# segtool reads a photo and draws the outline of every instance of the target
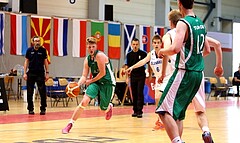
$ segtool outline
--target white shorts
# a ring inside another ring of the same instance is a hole
[[[167,84],[169,79],[170,79],[171,75],[172,74],[168,75],[165,77],[164,78],[162,83],[160,85],[158,82],[158,77],[156,77],[155,86],[156,91],[157,90],[161,90],[159,91],[163,92]]]

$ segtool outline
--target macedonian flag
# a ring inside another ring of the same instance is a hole
[[[34,16],[31,16],[31,41],[32,43],[32,38],[35,36],[39,36],[40,38],[41,45],[47,50],[48,60],[49,64],[50,62],[50,36],[51,30],[50,32],[51,28],[51,17]]]

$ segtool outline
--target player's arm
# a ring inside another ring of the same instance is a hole
[[[210,47],[213,47],[216,55],[216,66],[221,67],[222,65],[222,54],[221,43],[217,40],[210,37],[206,36],[206,38],[209,43]]]
[[[206,39],[209,43],[210,47],[213,47],[216,55],[216,65],[214,71],[214,73],[218,76],[222,76],[224,72],[222,64],[222,54],[221,43],[217,40],[213,38],[206,36]]]
[[[187,25],[184,22],[180,21],[177,23],[176,30],[176,36],[174,40],[172,45],[168,48],[165,48],[160,50],[159,55],[173,55],[179,53],[182,47],[182,43],[184,43],[184,40],[186,36],[187,38],[186,34],[187,36],[188,29]]]
[[[161,69],[162,67],[162,71],[161,76],[158,80],[159,83],[163,83],[162,82],[166,74],[166,71],[169,58],[166,54],[163,58],[163,61]],[[172,43],[171,39],[170,34],[165,34],[162,39],[163,40],[164,48],[165,49],[169,49]]]
[[[203,52],[203,56],[205,57],[209,55],[211,51],[208,40],[206,38],[205,40]],[[207,37],[207,36],[206,35],[206,37]]]
[[[89,69],[87,57],[86,57],[84,61],[83,70],[82,75],[79,81],[78,82],[79,87],[81,85],[86,83],[84,82],[86,82],[89,71]]]
[[[102,77],[106,75],[106,62],[108,59],[104,53],[100,52],[96,55],[97,66],[98,65],[99,72],[94,78],[90,80],[89,84],[97,81],[102,78]]]
[[[165,34],[163,37],[163,43],[164,49],[169,49],[172,43],[170,34]],[[164,76],[165,78],[167,66],[169,59],[169,58],[166,54],[163,58],[162,69],[162,74],[161,72],[162,77],[161,77],[163,81]]]
[[[146,57],[138,62],[127,69],[126,72],[130,73],[133,69],[140,67],[144,65],[151,60],[150,59],[151,54],[150,56],[151,52],[149,52]]]

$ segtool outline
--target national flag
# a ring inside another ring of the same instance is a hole
[[[66,56],[67,54],[67,42],[68,38],[67,40],[68,32],[68,19],[66,18],[55,18],[57,17],[53,18],[53,55],[56,56]]]
[[[27,31],[27,17],[26,15],[14,14],[10,14],[10,29],[11,33],[10,40],[11,38],[10,49],[10,54],[15,55],[25,55],[28,48]]]
[[[139,28],[139,35],[140,39],[139,37],[140,45],[140,49],[145,51],[148,52],[150,51],[150,42],[151,44],[150,36],[151,38],[150,33],[150,28],[151,28],[150,26],[146,26],[140,25]]]
[[[121,52],[120,43],[120,23],[108,23],[108,54],[109,58],[114,59],[120,59]]]
[[[136,25],[134,24],[124,24],[124,47],[125,55],[132,50],[131,47],[131,41],[135,38],[136,32]]]
[[[164,27],[158,26],[154,26],[153,30],[155,30],[153,32],[155,36],[157,34],[160,35],[162,38],[165,33],[164,32]]]
[[[73,19],[73,44],[72,53],[73,57],[85,57],[86,55],[86,35],[87,21],[85,20]]]
[[[97,46],[98,50],[104,51],[104,22],[92,21],[91,24],[91,36],[95,37],[97,40]]]
[[[5,13],[0,13],[0,55],[1,55],[5,54],[4,47],[4,28],[5,24],[4,26],[5,18]]]
[[[50,62],[50,38],[51,34],[50,36],[51,26],[51,17],[34,16],[31,16],[31,39],[35,36],[39,36],[40,38],[40,42],[43,47],[47,50],[48,60],[49,64]]]

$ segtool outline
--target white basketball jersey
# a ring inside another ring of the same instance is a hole
[[[171,67],[171,70],[170,68],[171,72],[173,72],[175,68],[176,54],[173,54],[175,55],[169,56],[169,57],[171,61],[170,63]],[[169,34],[171,38],[171,42],[172,44],[175,38],[176,32],[176,28],[170,30],[165,34]]]
[[[163,60],[160,58],[158,58],[156,53],[154,49],[151,52],[150,61],[150,65],[155,76],[156,78],[155,90],[156,89],[163,91],[164,90],[167,83],[172,73],[171,69],[172,69],[170,65],[168,64],[167,63],[166,76],[164,78],[164,79],[163,83],[159,84],[158,85],[158,81],[157,83],[159,77],[161,76],[162,72],[162,64]]]
[[[152,50],[151,52],[150,61],[150,65],[153,72],[155,76],[156,77],[160,77],[161,76],[162,66],[162,61],[163,63],[162,59],[158,58],[156,54],[155,50]]]

